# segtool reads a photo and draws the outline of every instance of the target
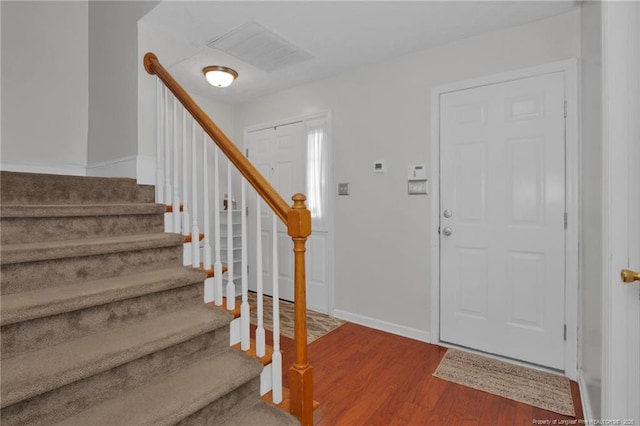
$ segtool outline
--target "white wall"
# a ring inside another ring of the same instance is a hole
[[[601,2],[583,2],[581,10],[581,56],[582,134],[582,166],[581,219],[582,223],[581,238],[581,348],[581,374],[586,386],[582,387],[583,397],[587,402],[591,411],[591,418],[600,418],[602,366],[602,221],[602,103],[601,93],[602,87],[601,6]]]
[[[2,130],[1,132],[2,126],[2,102],[0,102],[0,163],[1,165],[2,155],[2,149],[1,151],[2,143]],[[2,56],[0,53],[0,101],[2,98],[2,94],[1,96],[2,90]],[[1,32],[2,24],[2,7],[0,3],[0,51],[2,50],[1,45],[2,47],[2,30]]]
[[[140,159],[136,158],[138,151],[138,98],[136,66],[139,67],[137,21],[159,2],[144,1],[124,2],[96,1],[70,1],[66,2],[2,2],[2,119],[2,169],[105,176],[135,176]],[[33,125],[33,118],[38,118],[38,125]]]
[[[71,174],[85,174],[87,154],[88,84],[88,6],[86,1],[68,2],[11,2],[3,1],[0,5],[2,9],[1,19],[2,43],[2,140],[1,153],[2,169]]]
[[[226,135],[241,149],[243,145],[241,140],[237,141],[235,130],[235,120],[236,118],[234,105],[230,105],[214,100],[213,97],[205,97],[198,95],[192,95],[192,97],[197,104],[207,113]],[[215,88],[212,87],[212,90],[220,90]]]
[[[156,77],[147,73],[142,64],[144,55],[148,52],[153,52],[158,58],[161,64],[170,71],[172,65],[197,53],[199,48],[184,40],[178,39],[173,35],[151,26],[143,18],[138,23],[138,42],[137,46],[138,52],[138,70],[137,74],[138,84],[138,129],[137,148],[139,158],[151,159],[150,167],[153,169],[150,174],[139,169],[137,174],[138,182],[154,184],[156,141]]]
[[[338,76],[334,78],[301,86],[250,102],[237,108],[235,133],[240,135],[246,126],[328,110],[333,113],[332,134],[333,153],[332,162],[334,182],[350,182],[351,196],[336,197],[337,188],[331,188],[334,211],[335,309],[355,320],[427,340],[429,327],[429,243],[433,231],[428,229],[430,196],[407,196],[406,167],[411,164],[429,164],[430,124],[430,89],[435,85],[558,61],[580,55],[580,13],[575,11],[564,15],[443,45]],[[373,161],[387,160],[388,172],[382,176],[372,174]]]
[[[90,1],[88,10],[89,30],[88,34],[90,47],[88,62],[89,75],[88,174],[96,176],[136,176],[136,156],[138,152],[138,118],[137,114],[138,100],[138,88],[137,69],[140,65],[137,44],[138,34],[137,21],[159,3],[155,1],[136,1],[124,2],[102,1]]]

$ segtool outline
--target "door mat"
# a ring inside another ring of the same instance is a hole
[[[478,355],[449,348],[433,375],[439,378],[530,405],[567,416],[576,416],[571,393],[570,382],[566,377],[512,364]]]
[[[321,337],[337,328],[346,322],[330,316],[307,309],[307,344],[311,343]],[[294,304],[288,301],[280,300],[280,329],[281,335],[293,339],[294,337]],[[263,324],[265,329],[272,331],[273,319],[273,299],[266,295],[263,300]],[[249,303],[253,308],[251,311],[251,323],[257,325],[257,312],[256,293],[248,292],[248,299]]]

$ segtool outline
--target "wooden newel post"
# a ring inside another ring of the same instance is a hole
[[[290,370],[290,412],[299,419],[302,425],[313,425],[313,382],[312,367],[308,364],[307,347],[306,296],[306,279],[305,264],[306,240],[311,234],[311,215],[305,204],[306,197],[301,194],[295,194],[292,198],[294,204],[288,212],[288,235],[292,237],[294,245],[294,274],[295,280],[294,284],[295,310],[295,358],[294,363]]]

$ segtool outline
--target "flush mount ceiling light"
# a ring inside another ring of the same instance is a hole
[[[203,72],[207,80],[212,86],[219,87],[227,87],[238,77],[238,73],[234,70],[230,68],[222,66],[208,66],[203,69]]]

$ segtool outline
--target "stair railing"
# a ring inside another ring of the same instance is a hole
[[[302,194],[293,194],[291,207],[206,113],[201,109],[181,86],[161,64],[155,54],[149,52],[144,57],[144,67],[149,74],[158,76],[159,82],[156,95],[162,104],[156,107],[159,118],[156,130],[159,138],[174,139],[170,145],[158,141],[157,154],[157,172],[158,186],[164,181],[164,188],[157,188],[158,201],[170,205],[171,216],[166,222],[170,232],[190,234],[190,256],[184,263],[206,269],[210,276],[205,283],[205,298],[209,297],[218,306],[222,306],[222,268],[220,230],[214,233],[213,271],[209,270],[212,264],[208,220],[209,201],[206,147],[208,137],[203,137],[205,190],[203,206],[205,213],[203,220],[205,224],[203,263],[199,259],[200,236],[198,231],[195,195],[197,186],[196,161],[192,161],[192,202],[191,207],[192,229],[189,229],[189,219],[179,213],[186,211],[188,194],[186,179],[187,134],[186,111],[215,144],[213,174],[214,182],[214,224],[220,224],[218,150],[226,156],[229,162],[227,181],[227,287],[227,308],[235,309],[235,288],[233,272],[233,211],[230,166],[234,166],[244,178],[241,191],[242,243],[242,275],[241,324],[239,332],[242,350],[248,350],[248,310],[247,298],[245,214],[246,198],[244,182],[248,181],[260,197],[273,210],[273,253],[272,266],[274,293],[274,366],[272,370],[274,403],[282,401],[280,350],[277,273],[276,216],[284,223],[293,242],[294,262],[294,343],[295,357],[289,373],[290,399],[289,403],[290,411],[304,425],[311,425],[313,421],[313,383],[312,368],[308,363],[307,345],[305,256],[307,239],[311,234],[311,215],[305,204],[306,197]],[[178,178],[178,156],[179,134],[178,107],[176,101],[182,105],[182,148],[184,184],[181,200]],[[193,159],[196,155],[196,133],[194,124],[191,131],[191,153]],[[255,337],[263,342],[258,345],[257,352],[263,352],[264,340],[259,336]],[[174,94],[172,108],[169,103],[167,90]],[[171,123],[160,122],[160,116],[171,120],[171,112],[173,118]],[[258,304],[262,309],[262,295],[258,293]],[[257,275],[261,277],[262,271],[258,268]],[[261,314],[257,324],[262,325]],[[262,250],[261,243],[256,249]]]

